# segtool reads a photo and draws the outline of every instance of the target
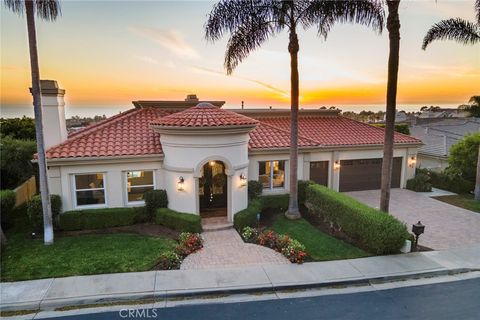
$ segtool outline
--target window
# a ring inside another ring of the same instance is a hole
[[[264,189],[284,188],[285,184],[285,163],[284,159],[279,161],[265,161],[259,162],[259,180],[262,184]]]
[[[76,206],[103,205],[105,204],[105,183],[104,185],[105,178],[103,173],[96,173],[92,174],[80,174],[74,176]]]
[[[144,201],[144,193],[154,189],[154,184],[153,171],[130,171],[126,173],[127,175],[127,200],[129,203],[136,202],[140,202]]]

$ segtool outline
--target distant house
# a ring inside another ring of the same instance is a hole
[[[421,111],[421,112],[418,116],[418,118],[422,119],[429,118],[464,118],[469,117],[469,113],[464,110],[456,108],[435,108],[433,109],[428,109]]]
[[[406,122],[408,119],[409,121],[409,115],[404,111],[397,111],[395,115],[395,123],[399,123]],[[386,113],[383,117],[383,119],[382,123],[384,123],[386,120]]]
[[[143,205],[143,192],[154,189],[166,189],[170,208],[178,211],[204,215],[212,209],[219,210],[231,222],[236,213],[248,206],[247,180],[261,181],[264,194],[280,194],[289,192],[290,111],[277,109],[231,110],[222,108],[224,101],[199,101],[194,94],[183,101],[134,101],[132,109],[67,135],[65,125],[64,92],[54,80],[42,81],[47,150],[48,180],[51,193],[61,195],[64,210]],[[310,179],[339,191],[378,189],[380,185],[384,130],[364,123],[341,117],[338,110],[300,110],[299,121],[298,179]],[[407,179],[413,177],[417,150],[422,142],[414,137],[395,133],[392,188],[405,187]]]
[[[426,168],[440,171],[445,169],[448,165],[448,157],[451,146],[456,143],[468,134],[480,131],[480,118],[464,118],[462,119],[445,119],[436,122],[419,125],[415,125],[410,128],[411,135],[421,140],[425,144],[419,149],[418,156],[417,167],[422,168]]]

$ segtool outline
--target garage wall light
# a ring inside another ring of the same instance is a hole
[[[416,166],[416,162],[417,162],[416,156],[411,156],[409,159],[409,167],[414,168]]]
[[[241,174],[240,175],[240,186],[243,187],[247,185],[247,179],[244,173],[243,173]]]
[[[335,171],[339,170],[341,166],[340,163],[340,162],[338,159],[336,162],[335,160],[333,167]]]

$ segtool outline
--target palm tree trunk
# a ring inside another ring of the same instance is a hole
[[[32,90],[34,109],[37,146],[39,174],[39,187],[41,195],[43,215],[44,225],[44,242],[46,245],[53,244],[53,232],[51,206],[47,178],[46,158],[45,154],[43,130],[42,115],[42,110],[39,67],[38,59],[36,35],[34,11],[34,1],[25,1],[27,24],[31,67],[32,85]]]
[[[290,193],[288,210],[285,215],[290,219],[299,219],[301,217],[298,205],[297,174],[298,168],[298,120],[299,98],[299,84],[298,61],[298,54],[299,48],[298,37],[294,28],[291,28],[289,38],[289,44],[288,49],[290,54],[291,74],[291,127],[290,146],[289,177],[289,187]]]
[[[4,233],[2,228],[1,227],[0,225],[0,246],[3,246],[7,244],[7,239]]]
[[[383,159],[382,163],[381,182],[381,190],[380,209],[385,212],[389,212],[389,206],[391,186],[392,167],[393,159],[394,135],[394,127],[396,107],[396,101],[399,63],[400,31],[400,23],[398,11],[400,0],[389,1],[387,3],[388,9],[387,28],[389,32],[389,52],[388,69],[386,115]]]
[[[476,181],[475,189],[474,194],[474,199],[478,201],[480,201],[480,146],[479,144],[479,149],[477,162]]]

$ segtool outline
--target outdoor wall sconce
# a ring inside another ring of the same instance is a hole
[[[336,162],[335,160],[333,167],[335,171],[339,170],[340,168],[340,162],[338,159]]]
[[[247,182],[247,180],[246,176],[242,173],[241,175],[240,173],[240,186],[246,186]]]
[[[415,236],[414,251],[417,251],[418,239],[420,235],[424,233],[425,225],[422,224],[421,221],[416,222],[418,223],[412,225],[412,232],[413,232]]]
[[[417,162],[416,156],[411,156],[409,159],[409,167],[414,168],[416,166],[416,162]]]
[[[184,189],[184,178],[181,176],[180,176],[178,181],[177,184],[177,190],[179,191],[183,191]]]

